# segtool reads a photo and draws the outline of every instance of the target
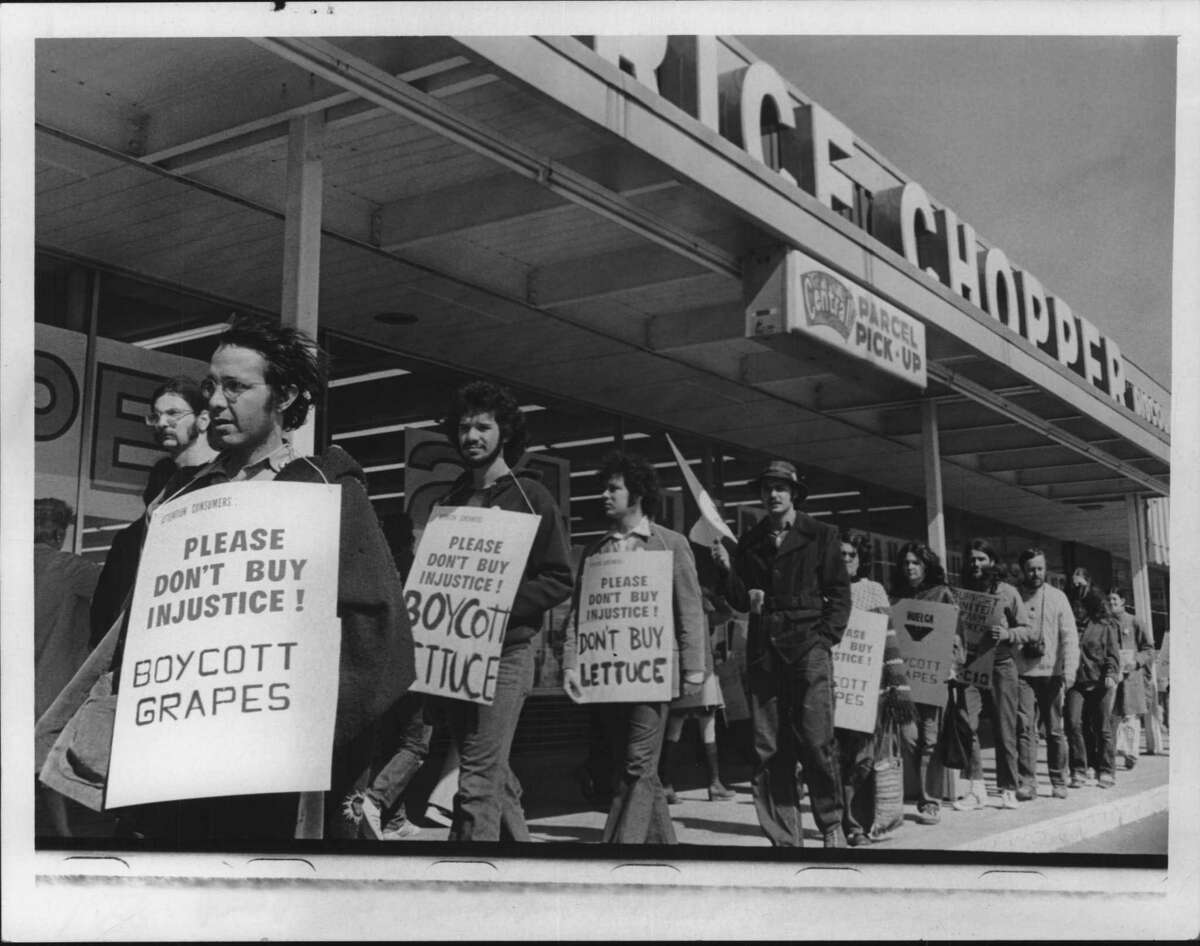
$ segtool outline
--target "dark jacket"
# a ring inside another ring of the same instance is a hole
[[[730,604],[742,611],[750,611],[749,589],[761,589],[765,592],[764,615],[751,615],[751,633],[760,627],[785,661],[794,662],[819,642],[831,646],[841,641],[851,609],[850,579],[841,557],[837,529],[798,511],[795,522],[777,549],[770,533],[769,516],[763,519],[742,536],[734,556],[732,570],[725,579],[723,591]]]
[[[573,583],[566,534],[558,506],[548,491],[540,482],[540,475],[535,471],[522,470],[502,476],[485,491],[483,504],[487,507],[539,515],[540,521],[521,581],[515,596],[504,640],[506,644],[529,640],[541,630],[546,611],[563,601],[570,595]],[[473,490],[469,473],[463,473],[438,505],[465,506]]]
[[[1084,689],[1103,684],[1105,677],[1111,677],[1116,681],[1120,680],[1119,623],[1114,619],[1087,621],[1080,629],[1079,645],[1080,657],[1074,687]]]

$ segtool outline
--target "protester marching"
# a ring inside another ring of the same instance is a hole
[[[887,845],[906,821],[935,827],[952,812],[1011,811],[1039,797],[1041,742],[1051,799],[1073,798],[1067,789],[1106,788],[1159,745],[1167,720],[1158,703],[1169,682],[1145,620],[1129,613],[1127,592],[1115,586],[1106,596],[1081,566],[1065,592],[1047,582],[1047,553],[1033,545],[1007,561],[988,537],[967,541],[953,586],[942,557],[922,539],[884,543],[864,530],[841,530],[805,511],[806,475],[791,459],[772,458],[754,480],[760,502],[738,519],[740,536],[670,438],[671,465],[619,448],[597,461],[606,530],[573,550],[562,508],[530,464],[524,413],[510,390],[478,380],[453,391],[441,428],[456,473],[415,519],[376,516],[358,463],[338,445],[304,456],[294,442],[326,390],[327,355],[303,332],[254,318],[236,316],[218,337],[204,378],[166,378],[154,390],[145,422],[165,455],[150,471],[143,514],[116,534],[103,568],[62,550],[73,515],[65,501],[45,497],[36,503],[37,838],[71,837],[93,814],[115,838],[177,845],[320,839],[384,843],[426,837],[422,825],[445,826],[448,841],[526,843],[533,840],[512,753],[526,723],[523,709],[542,666],[538,634],[559,634],[563,711],[580,719],[574,760],[560,774],[579,783],[578,800],[606,812],[600,844],[671,845],[682,840],[676,814],[692,781],[684,725],[695,718],[702,758],[701,798],[753,807],[763,844],[801,848],[808,830],[827,848]],[[668,508],[658,469],[677,466],[686,531],[667,528]]]

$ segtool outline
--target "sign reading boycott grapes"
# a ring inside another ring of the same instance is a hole
[[[948,603],[903,599],[893,604],[892,617],[912,690],[913,701],[927,705],[944,706],[948,695],[946,684],[952,673],[953,645],[957,622],[957,607]]]
[[[489,705],[494,701],[501,649],[510,613],[540,521],[537,515],[477,507],[435,507],[420,539],[404,593],[414,639],[416,676],[411,690]]]
[[[835,727],[867,733],[875,732],[877,706],[879,695],[888,620],[889,615],[853,608],[842,639],[832,650],[835,704]]]
[[[962,589],[955,592],[959,603],[959,632],[965,645],[966,663],[962,675],[962,681],[982,688],[990,689],[995,650],[990,628],[994,624],[1007,625],[998,595]]]
[[[674,674],[673,551],[637,551],[596,555],[585,559],[581,583],[577,625],[575,629],[579,679],[584,702],[664,702],[672,700]]]
[[[105,806],[113,807],[176,799],[328,789],[338,683],[340,624],[336,612],[340,518],[340,487],[320,484],[242,482],[215,486],[168,501],[156,509],[146,537],[131,605],[122,661]]]

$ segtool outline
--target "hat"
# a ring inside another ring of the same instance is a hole
[[[759,475],[757,481],[760,487],[765,479],[777,479],[788,483],[794,487],[798,494],[798,500],[802,501],[808,495],[808,488],[803,476],[797,470],[796,466],[789,461],[779,459],[771,461]]]

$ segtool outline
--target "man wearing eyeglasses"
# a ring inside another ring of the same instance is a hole
[[[362,468],[341,447],[333,446],[317,457],[296,456],[287,434],[305,424],[311,406],[324,392],[328,358],[312,339],[293,328],[247,317],[235,317],[221,336],[201,388],[211,420],[209,438],[220,454],[185,481],[177,474],[164,490],[164,499],[210,486],[249,480],[338,484],[341,495],[337,611],[342,627],[330,790],[325,797],[287,793],[202,798],[117,811],[131,820],[133,831],[149,838],[206,842],[249,839],[278,841],[296,837],[349,837],[358,832],[357,824],[343,817],[341,799],[366,782],[375,746],[375,730],[387,710],[404,695],[415,676],[411,630],[403,603],[400,579],[367,492]],[[73,712],[72,700],[59,699],[38,725],[39,741],[52,740]],[[104,646],[109,648],[115,693],[119,681],[124,628],[110,632]],[[79,674],[69,687],[84,698],[92,683]],[[296,509],[294,524],[303,529],[304,509]]]
[[[144,418],[155,440],[169,455],[152,468],[143,496],[149,512],[164,498],[164,487],[171,482],[185,483],[217,454],[206,437],[210,420],[206,399],[195,381],[184,377],[174,377],[159,385],[151,395],[151,408]],[[121,613],[125,599],[134,583],[146,524],[146,517],[140,517],[114,536],[90,608],[90,648],[95,648]]]

